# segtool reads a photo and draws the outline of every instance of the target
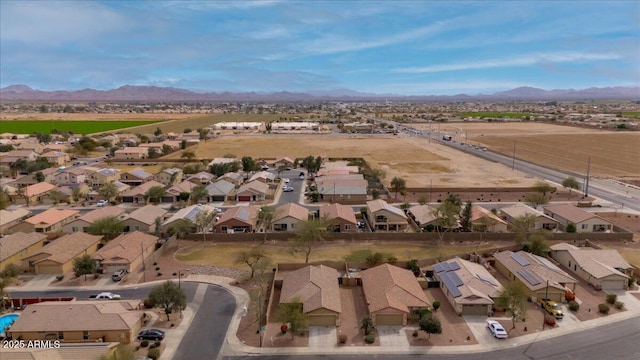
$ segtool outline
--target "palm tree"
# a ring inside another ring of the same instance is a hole
[[[402,178],[398,177],[394,177],[391,182],[391,186],[393,190],[395,193],[394,200],[398,199],[396,198],[398,193],[406,190],[406,181]]]
[[[274,216],[274,209],[268,206],[263,206],[258,214],[258,219],[263,228],[264,233],[264,237],[263,242],[266,242],[267,238],[267,233],[271,226]]]

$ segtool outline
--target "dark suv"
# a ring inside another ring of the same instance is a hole
[[[159,341],[163,340],[165,336],[165,332],[161,330],[157,329],[146,329],[148,330],[143,330],[138,333],[137,339],[140,340],[159,340]]]

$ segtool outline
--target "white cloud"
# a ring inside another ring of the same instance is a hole
[[[492,68],[507,67],[519,67],[545,63],[557,63],[576,62],[593,61],[612,60],[619,59],[621,56],[614,54],[600,54],[578,53],[551,53],[547,54],[537,54],[527,55],[503,59],[495,59],[462,63],[434,65],[419,67],[400,68],[392,71],[398,73],[432,73],[454,71]]]

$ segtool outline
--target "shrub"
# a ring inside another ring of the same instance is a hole
[[[580,306],[579,303],[573,300],[569,302],[568,306],[571,311],[578,311]]]
[[[156,267],[155,270],[158,271],[160,270],[160,267]]]
[[[154,343],[153,343],[149,345],[149,349],[153,349],[159,347]]]
[[[604,314],[608,314],[608,313],[610,309],[609,305],[606,304],[606,303],[602,303],[598,305],[598,309],[600,313]]]
[[[570,291],[566,291],[565,294],[565,299],[569,302],[576,300],[574,299],[576,298],[574,293]]]
[[[423,309],[421,309],[419,313],[421,319],[427,315],[430,315],[431,313],[431,311],[429,309],[425,308]]]
[[[60,274],[58,275],[56,275],[56,279],[57,281],[61,281],[64,277],[64,275]]]
[[[614,305],[615,308],[619,310],[623,309],[624,305],[624,303],[619,301],[616,301]]]
[[[413,337],[417,337],[418,335],[418,331],[416,330],[414,330],[412,334]]]
[[[155,347],[160,347],[161,343],[160,341],[156,340],[154,343]]]
[[[347,335],[345,334],[340,334],[338,337],[339,343],[341,344],[345,344],[347,340]]]
[[[375,336],[372,334],[370,334],[366,336],[365,339],[364,339],[367,344],[373,344],[375,341]]]
[[[144,307],[148,309],[150,309],[154,307],[152,302],[150,298],[149,300],[148,298],[143,301],[143,303]]]
[[[143,348],[147,348],[145,347],[149,346],[149,341],[147,340],[142,340],[140,344],[140,346]]]
[[[628,282],[628,287],[632,287],[635,283],[636,282],[634,278],[633,277],[629,277]]]
[[[173,276],[177,276],[177,273],[175,272],[171,275]]]
[[[93,274],[94,278],[95,279],[96,279],[100,278],[100,274],[96,273]]]
[[[617,300],[617,295],[615,294],[608,294],[606,297],[606,299],[607,303],[611,304],[615,304]]]
[[[576,228],[575,224],[571,223],[568,223],[566,227],[566,232],[569,233],[574,233],[576,232]]]
[[[153,360],[157,360],[160,356],[160,352],[159,348],[158,348],[149,349],[149,350],[147,354],[147,357],[151,358]]]
[[[435,300],[432,304],[432,306],[435,312],[436,311],[437,311],[441,305],[440,301]]]
[[[158,272],[157,275],[158,276],[162,276],[162,273]]]

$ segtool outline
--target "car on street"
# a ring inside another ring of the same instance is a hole
[[[487,320],[487,327],[494,337],[500,339],[505,339],[509,336],[508,335],[504,328],[498,321],[492,320]]]
[[[289,183],[290,181],[291,180],[287,178],[283,178],[284,183]]]
[[[96,207],[103,207],[107,205],[108,203],[108,201],[106,200],[102,200],[98,201],[96,205],[98,206]]]
[[[165,332],[163,330],[155,329],[147,329],[139,332],[137,336],[138,341],[139,340],[159,340],[159,341],[163,340],[165,336]]]
[[[112,274],[112,280],[115,282],[121,281],[128,273],[129,272],[125,269],[121,269],[116,271]]]
[[[294,188],[289,186],[285,186],[284,188],[283,186],[283,191],[286,192],[293,192],[294,190]]]
[[[109,292],[103,292],[93,295],[89,296],[89,299],[96,300],[120,300],[121,298],[120,294],[116,294]]]

